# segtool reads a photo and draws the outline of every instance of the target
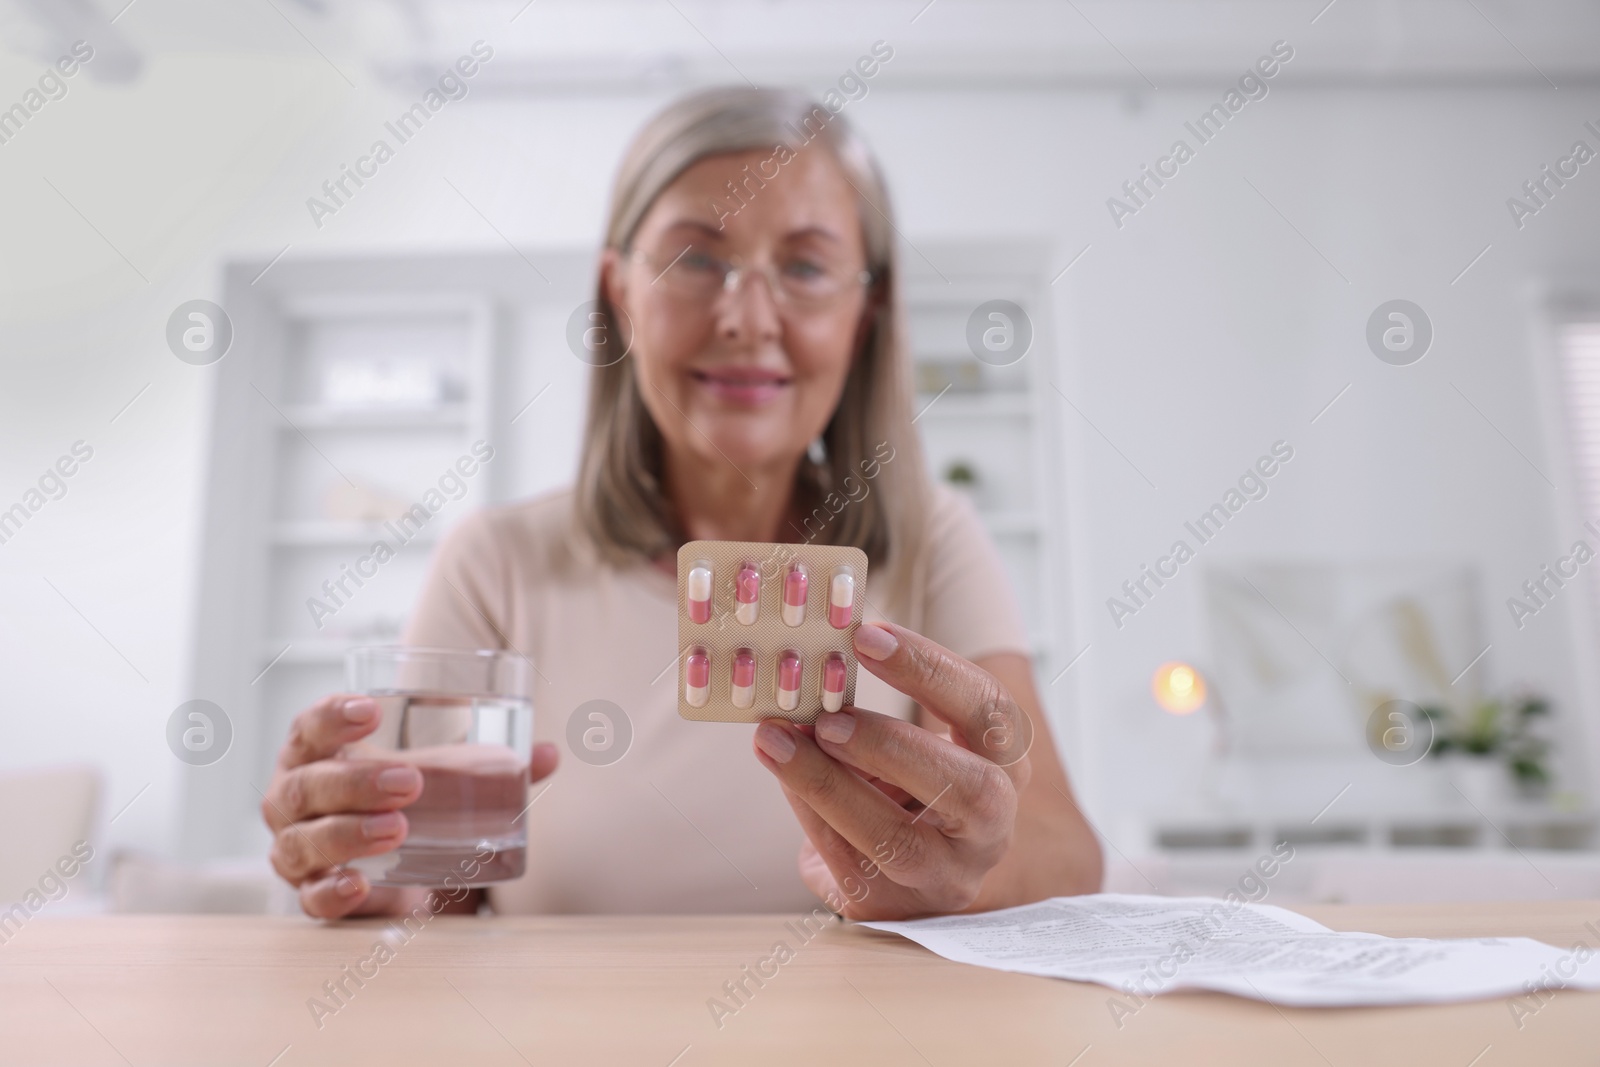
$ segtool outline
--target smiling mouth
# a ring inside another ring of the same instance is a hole
[[[691,370],[688,376],[719,398],[740,405],[760,405],[771,401],[792,383],[792,379],[777,372],[743,368],[722,368],[713,370]]]

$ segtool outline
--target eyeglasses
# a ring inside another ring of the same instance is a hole
[[[652,283],[686,299],[709,304],[722,292],[736,292],[743,280],[753,273],[764,274],[770,291],[778,302],[809,309],[825,306],[852,290],[867,285],[872,279],[871,271],[844,267],[814,258],[796,256],[779,263],[741,264],[737,260],[721,258],[690,244],[669,261],[640,249],[632,252],[632,258],[648,266],[655,274]]]

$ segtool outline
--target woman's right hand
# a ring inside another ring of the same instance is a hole
[[[374,732],[380,721],[380,709],[373,699],[353,694],[335,694],[321,700],[295,717],[262,805],[262,814],[274,837],[270,858],[276,872],[298,890],[302,909],[310,916],[328,919],[358,914],[396,914],[413,895],[394,888],[373,888],[360,872],[343,867],[351,859],[392,851],[405,840],[408,823],[401,809],[420,797],[424,780],[416,767],[401,760],[347,760],[337,757],[343,746]],[[532,782],[552,773],[559,758],[554,744],[536,744],[529,769]]]
[[[380,723],[380,709],[373,699],[350,694],[334,694],[319,701],[296,717],[278,757],[277,767],[262,804],[262,814],[274,837],[270,859],[278,874],[298,889],[301,906],[310,917],[335,918],[356,913],[384,913],[399,905],[398,890],[373,889],[361,872],[342,868],[352,858],[384,853],[398,847],[407,833],[407,817],[399,810],[421,796],[422,776],[415,766],[399,761],[349,761],[336,758],[342,747],[371,733]]]

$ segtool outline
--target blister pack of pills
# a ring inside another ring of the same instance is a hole
[[[852,637],[862,617],[868,563],[865,553],[855,547],[727,541],[693,541],[678,552],[679,713],[684,719],[750,723],[776,717],[811,724],[821,710],[833,711],[854,701],[857,666]]]

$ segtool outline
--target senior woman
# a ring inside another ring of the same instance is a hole
[[[625,156],[614,191],[597,285],[601,328],[627,355],[592,372],[581,462],[575,487],[469,515],[441,544],[404,639],[412,645],[517,649],[538,667],[532,779],[550,778],[528,813],[528,868],[522,879],[488,888],[487,901],[498,913],[808,911],[819,898],[851,918],[893,918],[994,908],[1100,888],[1100,848],[1076,806],[1035,689],[1024,626],[997,555],[970,504],[927,478],[915,430],[890,208],[876,162],[840,117],[794,93],[740,88],[703,91],[673,103],[644,126]],[[821,716],[813,729],[771,719],[757,727],[684,721],[676,713],[676,548],[693,539],[857,545],[871,560],[855,706]],[[366,699],[336,693],[296,717],[262,810],[274,836],[272,860],[311,916],[394,914],[416,905],[419,893],[372,886],[341,863],[396,848],[406,837],[405,807],[422,793],[419,772],[403,763],[340,760],[341,747],[375,730],[379,710]],[[557,755],[568,715],[592,698],[614,702],[632,721],[631,749],[603,767]]]

